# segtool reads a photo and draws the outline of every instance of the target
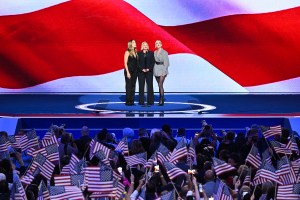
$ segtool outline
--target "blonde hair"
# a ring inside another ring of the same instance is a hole
[[[127,47],[127,51],[129,52],[132,57],[134,51],[135,52],[136,52],[136,48],[132,46],[132,42],[136,40],[129,40],[128,43]]]
[[[141,43],[141,50],[143,50],[143,45],[146,44],[147,44],[148,48],[149,47],[148,43],[145,41]]]

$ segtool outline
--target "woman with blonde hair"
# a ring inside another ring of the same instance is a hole
[[[128,47],[124,55],[124,64],[125,68],[124,71],[125,81],[126,87],[125,85],[126,91],[126,101],[125,105],[129,106],[133,106],[134,105],[135,89],[137,77],[138,68],[137,59],[136,43],[135,40],[130,40],[128,43]]]
[[[159,106],[163,106],[164,104],[164,91],[163,84],[168,72],[169,63],[168,52],[166,51],[162,48],[162,43],[160,40],[156,40],[155,45],[156,50],[155,50],[154,54],[155,60],[154,71],[154,75],[158,84],[160,97],[159,100]]]
[[[154,104],[154,100],[153,81],[153,69],[155,60],[154,59],[154,54],[153,52],[149,50],[149,46],[147,42],[143,41],[141,45],[141,51],[138,52],[138,68],[139,92],[139,105],[145,106],[149,106]],[[144,104],[144,96],[145,90],[144,92],[145,85],[145,81],[147,84],[147,104]]]

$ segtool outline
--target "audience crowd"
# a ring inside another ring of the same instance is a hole
[[[266,200],[273,199],[300,199],[300,178],[299,174],[300,166],[299,148],[300,142],[298,134],[289,129],[276,125],[269,127],[253,125],[245,131],[237,132],[228,130],[217,133],[213,130],[213,126],[203,121],[202,126],[191,138],[187,138],[185,128],[180,128],[176,131],[166,124],[159,129],[148,130],[142,127],[136,132],[130,128],[123,128],[123,137],[117,138],[115,134],[104,128],[92,138],[88,126],[83,126],[81,130],[81,137],[75,140],[71,133],[63,126],[52,125],[41,140],[34,130],[28,131],[20,130],[13,136],[4,131],[0,131],[0,199],[26,199],[30,200],[43,199],[104,199],[149,200],[160,199],[164,200],[179,199],[195,200],[206,199]]]

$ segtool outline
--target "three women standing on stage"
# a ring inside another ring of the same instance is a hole
[[[155,47],[156,49],[154,53],[150,51],[147,42],[142,42],[142,50],[138,54],[136,51],[136,43],[133,39],[128,42],[128,48],[125,53],[124,58],[124,64],[125,68],[124,72],[126,85],[126,101],[125,105],[130,106],[134,105],[135,88],[137,76],[139,76],[139,104],[144,106],[144,91],[145,79],[147,84],[147,101],[148,105],[153,105],[154,101],[153,82],[153,75],[154,75],[158,84],[160,97],[159,98],[159,106],[164,105],[164,91],[163,84],[166,77],[168,73],[169,61],[168,56],[168,52],[162,48],[162,43],[159,39],[155,43]],[[154,69],[152,68],[154,64]]]

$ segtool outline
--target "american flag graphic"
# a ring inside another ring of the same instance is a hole
[[[0,3],[1,45],[0,54],[2,58],[1,66],[0,91],[19,92],[99,92],[99,81],[103,85],[100,92],[120,92],[124,90],[124,83],[118,83],[123,67],[123,53],[128,40],[134,37],[138,44],[147,38],[150,48],[154,49],[154,41],[158,38],[163,41],[164,47],[170,54],[170,60],[174,77],[178,77],[185,72],[190,79],[169,79],[170,92],[197,92],[201,91],[210,92],[274,92],[278,91],[293,92],[299,92],[299,77],[300,71],[298,67],[300,63],[298,56],[300,52],[299,29],[299,2],[288,0],[273,4],[258,0],[243,2],[236,0],[223,0],[222,4],[213,1],[209,2],[203,0],[188,2],[183,2],[179,0],[168,0],[163,2],[156,0],[142,3],[136,0],[118,1],[82,1],[67,1],[63,0],[40,2],[25,1],[19,4],[7,0]],[[214,82],[208,86],[198,83],[195,75],[202,72],[205,83]],[[142,27],[134,23],[127,24],[128,14],[145,26]],[[185,63],[190,68],[189,73],[181,67],[181,63]],[[107,49],[110,53],[106,60],[98,56],[105,55]],[[170,10],[167,12],[157,12],[157,4],[163,10]],[[111,44],[104,51],[101,47],[107,43]],[[256,74],[256,79],[251,78],[248,74]],[[21,81],[19,77],[27,77]],[[89,23],[92,17],[94,23]],[[19,26],[23,29],[13,29]],[[83,67],[89,70],[79,70]],[[98,27],[106,27],[104,30]]]
[[[277,161],[277,170],[276,172],[279,177],[279,179],[282,183],[284,185],[296,183],[297,179],[296,175],[287,156],[283,156],[280,160]]]
[[[88,191],[91,192],[96,192],[109,193],[114,190],[113,181],[113,174],[112,169],[107,168],[95,167],[87,167],[86,170],[87,181],[88,187]]]
[[[225,173],[236,170],[234,167],[223,161],[219,159],[214,157],[213,160],[214,171],[215,171],[217,176],[218,176]]]
[[[300,183],[298,183],[296,184],[282,185],[278,186],[277,197],[276,199],[279,200],[299,200],[300,198]]]
[[[50,200],[50,195],[47,187],[43,181],[41,181],[39,187],[38,197],[37,200]]]
[[[258,170],[255,175],[254,179],[253,180],[253,184],[256,185],[261,184],[268,181],[273,181],[279,183],[277,184],[282,184],[282,183],[279,179],[278,173],[277,175],[275,168],[272,165],[267,163],[263,163],[263,164]]]
[[[82,192],[78,187],[74,186],[49,186],[48,188],[50,196],[50,199],[61,200],[69,199],[84,200],[84,198]]]
[[[185,172],[173,164],[169,162],[164,162],[163,165],[165,168],[169,177],[171,180],[175,178],[180,175],[184,175],[187,173]]]
[[[246,159],[246,163],[247,162],[253,166],[253,167],[258,168],[259,168],[262,163],[262,161],[257,147],[253,144],[251,149]]]
[[[38,139],[36,133],[36,131],[34,130],[32,130],[28,132],[19,140],[19,146],[21,147],[22,151],[26,150],[30,148],[39,148],[39,144]]]
[[[180,158],[182,158],[188,155],[186,144],[186,141],[184,137],[183,136],[176,146],[170,156],[169,162],[170,162],[174,164],[176,164]]]
[[[159,149],[158,147],[156,154],[157,152],[157,160],[162,163],[168,161],[169,161],[171,154],[171,153],[167,147],[162,144],[160,144]]]
[[[117,151],[121,151],[123,154],[127,155],[129,154],[128,145],[127,137],[123,137],[122,139],[118,144],[115,150]]]
[[[130,156],[126,156],[124,157],[126,161],[129,166],[138,165],[138,164],[145,165],[147,161],[147,153],[145,152],[143,153],[141,153]]]

